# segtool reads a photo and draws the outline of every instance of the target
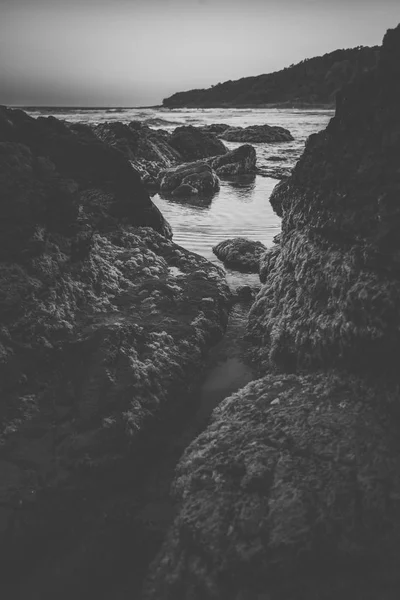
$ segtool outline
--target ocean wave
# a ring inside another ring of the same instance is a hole
[[[164,119],[159,117],[151,117],[145,119],[144,122],[147,125],[159,126],[168,125],[174,125],[178,126],[183,124],[181,121]]]

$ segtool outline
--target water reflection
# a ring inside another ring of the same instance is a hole
[[[268,246],[272,245],[274,236],[280,231],[280,219],[273,211],[269,201],[269,197],[276,183],[273,179],[256,176],[241,176],[227,181],[221,181],[221,187],[208,206],[198,206],[188,202],[167,197],[163,194],[155,194],[152,199],[172,226],[175,242],[199,254],[216,263],[221,264],[212,252],[212,247],[225,239],[239,236],[261,241]],[[241,275],[238,284],[248,276]],[[233,273],[229,273],[229,279],[237,277]],[[258,279],[253,274],[250,279]]]
[[[238,200],[244,202],[253,202],[256,180],[256,174],[243,174],[225,180],[224,183],[233,189],[236,195]]]
[[[163,199],[165,202],[182,206],[188,206],[199,209],[200,211],[209,209],[213,198],[215,194],[211,195],[195,195],[181,196],[177,197],[167,193],[159,192],[159,197]]]

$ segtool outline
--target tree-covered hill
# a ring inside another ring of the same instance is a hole
[[[207,89],[196,89],[184,92],[179,92],[163,100],[163,105],[168,108],[183,107],[232,107],[266,105],[270,104],[305,105],[330,104],[334,105],[336,92],[345,84],[353,80],[356,75],[375,66],[379,55],[379,46],[369,47],[360,46],[355,48],[337,50],[322,56],[306,59],[297,64],[273,73],[243,78],[218,84]]]

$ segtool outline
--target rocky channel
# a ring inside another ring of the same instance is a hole
[[[237,261],[243,243],[246,266],[259,272],[262,289],[230,291],[221,268],[173,243],[172,229],[150,199],[143,182],[164,186],[172,172],[176,177],[168,192],[186,185],[201,194],[200,183],[210,178],[256,168],[254,147],[246,145],[238,149],[233,160],[212,131],[179,131],[174,142],[162,132],[155,135],[141,124],[98,128],[68,124],[52,118],[34,120],[19,110],[0,108],[0,211],[1,411],[0,506],[1,594],[7,599],[94,598],[167,600],[398,600],[400,587],[400,479],[399,412],[400,288],[399,203],[400,181],[400,26],[386,33],[376,69],[358,76],[338,94],[336,114],[325,130],[311,137],[292,174],[277,185],[269,201],[282,219],[282,232],[269,250],[236,238],[222,245],[223,254]],[[158,153],[160,140],[168,146],[168,153]]]

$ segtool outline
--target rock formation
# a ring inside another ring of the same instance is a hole
[[[238,238],[228,239],[221,242],[212,248],[213,252],[227,267],[247,272],[259,273],[260,258],[267,249],[261,242],[239,237]]]
[[[211,132],[204,132],[199,128],[191,126],[178,127],[171,133],[161,129],[153,129],[139,122],[133,121],[128,125],[120,123],[104,123],[93,127],[94,133],[103,141],[121,151],[141,175],[142,181],[147,187],[158,188],[161,180],[160,173],[179,164],[222,155],[228,152],[223,143]]]
[[[69,126],[53,118],[34,120],[22,112],[0,108],[0,389],[1,399],[0,422],[0,551],[2,567],[6,572],[2,579],[19,577],[34,564],[35,555],[53,551],[66,535],[78,535],[80,529],[101,530],[104,511],[113,510],[108,491],[110,474],[129,456],[129,477],[144,458],[139,449],[155,416],[171,404],[177,407],[186,399],[188,385],[201,370],[203,352],[223,334],[231,296],[221,269],[171,242],[172,230],[151,201],[136,172],[120,152],[99,140],[87,126]],[[95,502],[84,505],[89,495]],[[46,551],[48,538],[53,540]]]
[[[257,125],[245,127],[229,127],[219,134],[219,137],[228,141],[251,143],[271,143],[292,141],[294,139],[290,131],[282,127],[266,125]]]
[[[159,129],[153,129],[146,125],[136,121],[132,121],[129,125],[117,122],[103,123],[93,127],[94,133],[103,141],[120,150],[131,163],[140,173],[144,182],[148,185],[155,185],[157,180],[159,170],[163,168],[168,168],[182,162],[182,157],[178,151],[174,149],[170,143],[171,134],[165,130]]]
[[[400,26],[386,33],[377,70],[362,75],[338,95],[336,115],[325,131],[311,137],[291,177],[277,186],[270,202],[282,219],[281,243],[264,256],[263,286],[250,313],[249,332],[254,341],[261,377],[224,401],[214,412],[211,424],[187,449],[179,464],[174,488],[178,513],[159,557],[154,562],[144,592],[145,600],[217,600],[306,600],[313,598],[328,600],[396,600],[400,589],[399,549],[400,541],[399,355],[400,351],[400,214],[399,210],[400,175]]]
[[[183,126],[175,129],[170,138],[170,144],[174,149],[178,151],[184,161],[186,162],[208,157],[222,155],[226,154],[227,150],[223,143],[211,132],[207,133],[200,129],[193,126]]]
[[[246,144],[226,153],[225,155],[206,159],[206,161],[216,172],[218,176],[226,176],[251,173],[255,173],[256,163],[256,152],[253,146]]]
[[[177,167],[169,169],[161,173],[160,180],[160,190],[163,192],[171,192],[184,185],[189,185],[197,193],[204,195],[213,195],[219,188],[219,180],[216,174],[209,165],[202,161],[191,163],[186,163]]]

